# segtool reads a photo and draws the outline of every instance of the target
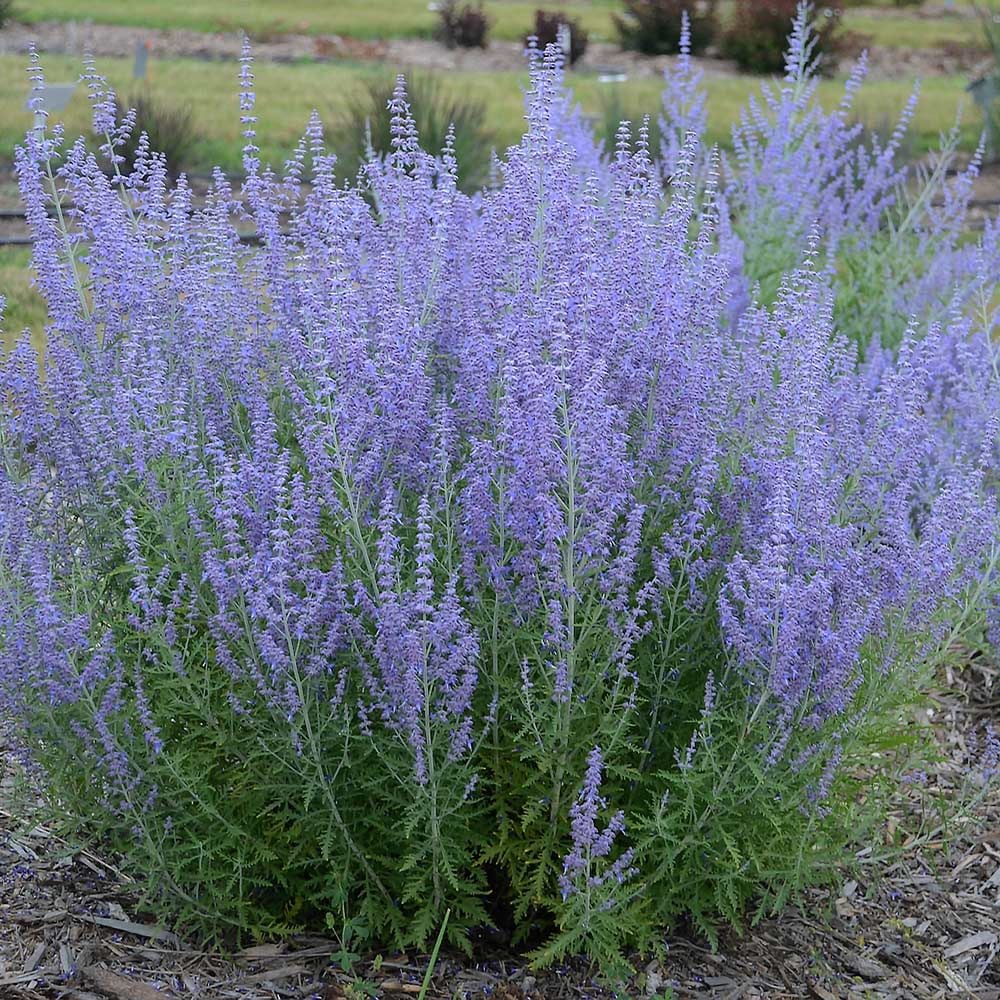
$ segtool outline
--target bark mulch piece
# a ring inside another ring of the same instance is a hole
[[[703,941],[681,936],[670,937],[666,961],[642,965],[625,993],[604,989],[586,963],[572,963],[542,972],[531,971],[518,957],[498,952],[471,962],[445,954],[435,968],[428,997],[509,1000],[601,1000],[613,997],[748,1000],[775,998],[926,1000],[950,996],[1000,1000],[1000,790],[993,789],[971,818],[947,831],[932,831],[886,866],[873,860],[879,844],[860,852],[862,878],[847,878],[837,891],[816,890],[778,916],[763,921],[744,935],[727,934],[714,954]],[[399,955],[358,963],[348,975],[330,961],[338,946],[333,940],[307,936],[248,949],[228,958],[200,951],[142,916],[125,875],[103,858],[70,846],[47,828],[17,820],[9,809],[12,757],[0,754],[0,1000],[158,1000],[235,1000],[404,998],[419,996],[427,956]],[[928,713],[945,758],[928,781],[949,789],[962,778],[968,737],[1000,710],[1000,668],[977,657],[959,674],[942,677],[944,690]],[[917,791],[903,788],[888,830],[921,807]]]

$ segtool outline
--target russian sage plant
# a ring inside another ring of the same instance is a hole
[[[940,153],[915,172],[900,162],[900,152],[920,96],[916,86],[888,139],[883,142],[851,119],[855,100],[864,80],[868,62],[863,54],[846,82],[843,99],[829,114],[816,102],[817,79],[812,71],[813,49],[808,8],[801,6],[791,34],[785,80],[762,88],[762,102],[752,97],[735,130],[730,202],[743,243],[745,275],[751,283],[759,282],[761,299],[772,302],[784,275],[796,265],[813,235],[817,239],[818,266],[827,272],[835,294],[835,319],[839,332],[856,341],[862,354],[874,341],[896,349],[911,318],[946,323],[954,305],[965,310],[995,273],[978,265],[982,251],[995,260],[1000,242],[996,219],[988,220],[981,241],[966,241],[966,207],[984,154],[982,145],[964,170],[954,170],[957,128],[946,137]]]
[[[957,640],[982,644],[997,591],[1000,398],[993,309],[994,229],[970,244],[960,231],[967,181],[939,182],[949,199],[924,198],[906,234],[893,221],[904,173],[889,147],[867,146],[839,110],[826,116],[815,102],[803,13],[784,82],[736,130],[736,157],[726,170],[700,140],[705,105],[687,59],[667,82],[661,156],[627,136],[605,155],[564,88],[559,49],[532,50],[525,137],[498,161],[493,184],[471,197],[458,188],[454,149],[422,150],[401,79],[392,98],[392,148],[341,187],[317,117],[280,173],[258,161],[250,53],[242,61],[245,183],[236,193],[220,173],[202,202],[142,137],[130,171],[119,160],[130,129],[100,77],[87,72],[103,160],[56,130],[32,132],[16,157],[49,324],[44,358],[23,338],[0,368],[0,702],[58,809],[125,857],[153,906],[179,925],[229,940],[322,926],[381,943],[426,946],[449,911],[447,938],[468,949],[475,927],[506,918],[542,962],[580,951],[614,969],[631,948],[654,949],[670,923],[689,915],[705,931],[778,905],[801,886],[836,877],[922,739],[904,720]],[[877,282],[850,297],[849,262],[869,252]],[[933,252],[917,269],[894,254]],[[260,245],[241,245],[237,228],[251,226]]]

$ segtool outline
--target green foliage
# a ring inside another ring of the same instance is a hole
[[[984,39],[994,57],[998,69],[1000,69],[1000,21],[997,17],[999,12],[996,0],[973,0],[973,7],[980,21]]]
[[[685,916],[715,947],[723,924],[740,929],[778,911],[807,886],[835,884],[845,876],[844,843],[866,843],[877,836],[902,771],[924,765],[935,752],[929,732],[915,732],[905,725],[906,713],[912,709],[913,688],[882,676],[873,660],[857,704],[878,708],[865,717],[859,709],[853,728],[816,732],[814,745],[778,767],[768,763],[762,749],[774,744],[775,735],[768,725],[766,700],[729,699],[701,716],[692,730],[691,745],[698,749],[684,766],[662,771],[658,776],[667,790],[659,801],[644,803],[644,820],[633,834],[637,869],[649,875],[625,896],[597,895],[594,899],[571,898],[559,923],[559,933],[533,957],[538,964],[547,964],[575,953],[584,939],[609,975],[630,971],[626,956],[637,941],[646,954],[656,950],[658,930]],[[815,799],[829,779],[824,773],[827,752],[835,743],[843,754],[824,808],[816,810]]]
[[[885,225],[868,239],[846,239],[840,250],[834,283],[836,316],[839,330],[858,345],[859,355],[870,345],[874,331],[882,348],[898,348],[913,314],[915,303],[906,298],[902,289],[917,285],[934,267],[937,249],[952,235],[946,230],[937,230],[925,224],[927,210],[933,202],[947,199],[958,134],[954,130],[929,165],[916,169],[917,183],[908,189],[900,186],[895,204],[887,211]],[[953,303],[947,296],[939,296],[924,304],[929,320],[944,321]]]
[[[451,913],[450,909],[445,911],[440,931],[435,942],[421,986],[418,996],[418,1000],[424,1000],[428,991],[433,973],[437,963],[442,943],[444,939]]]
[[[643,127],[648,128],[648,141],[651,155],[655,155],[661,148],[662,136],[658,118],[649,119],[647,109],[638,107],[635,103],[623,100],[619,87],[610,87],[600,94],[600,103],[599,112],[594,128],[595,137],[602,142],[605,152],[609,154],[616,149],[623,125],[627,123],[630,140],[634,146],[641,140],[640,134]]]
[[[547,45],[557,43],[559,39],[559,28],[564,25],[570,30],[570,52],[566,53],[568,65],[573,65],[584,55],[588,42],[588,34],[579,20],[570,17],[561,11],[550,11],[538,9],[535,13],[535,19],[532,34],[537,40],[538,47],[544,50]]]
[[[800,766],[766,764],[766,750],[774,742],[766,695],[753,703],[728,670],[714,619],[685,609],[683,574],[662,616],[671,626],[656,633],[636,665],[643,703],[666,722],[643,735],[621,726],[612,691],[575,714],[555,699],[523,700],[519,670],[508,662],[520,638],[543,624],[498,617],[492,631],[501,704],[524,707],[483,735],[491,799],[500,804],[498,826],[467,800],[460,770],[434,789],[384,779],[413,766],[403,746],[376,762],[359,744],[349,721],[303,683],[304,708],[291,741],[247,687],[240,688],[212,656],[207,638],[208,597],[196,591],[179,606],[175,629],[189,637],[184,671],[177,671],[157,654],[170,651],[166,634],[135,630],[127,578],[110,574],[103,597],[106,620],[120,649],[147,663],[143,681],[171,752],[154,755],[119,720],[115,738],[142,755],[142,781],[129,791],[134,805],[158,785],[174,789],[173,797],[134,810],[137,826],[126,836],[115,816],[96,799],[86,770],[74,766],[86,750],[73,735],[73,707],[53,709],[38,731],[63,734],[63,739],[38,741],[32,749],[47,774],[61,776],[59,797],[88,835],[127,855],[153,909],[166,908],[178,927],[237,943],[314,928],[323,916],[342,942],[340,963],[349,969],[356,950],[372,939],[428,948],[435,940],[468,950],[467,927],[486,922],[484,863],[500,860],[511,876],[510,895],[519,921],[549,924],[559,912],[555,935],[531,957],[544,966],[586,948],[609,976],[626,973],[631,949],[655,950],[660,929],[687,915],[714,944],[720,923],[742,924],[778,909],[804,887],[842,878],[845,843],[857,843],[878,827],[898,775],[929,749],[900,722],[921,682],[879,672],[874,654],[850,724],[814,733],[815,754],[803,745]],[[567,846],[564,797],[584,768],[587,746],[571,734],[594,731],[609,753],[608,808],[625,807],[633,821],[629,835],[643,879],[623,893],[617,884],[561,901],[552,892]],[[198,488],[164,465],[160,481],[173,502],[133,509],[151,575],[191,573],[201,562],[198,542],[180,529],[186,505],[199,503]],[[600,591],[588,591],[578,607],[581,663],[604,661],[609,635]],[[835,741],[844,756],[822,810],[813,808],[829,748]],[[105,534],[110,565],[118,559],[117,518],[112,512],[89,528]],[[703,698],[710,671],[730,697],[706,711]],[[541,749],[533,734],[567,732],[559,754]],[[452,819],[426,840],[433,809]],[[685,766],[670,766],[684,745],[696,748]],[[678,676],[668,668],[679,659],[701,667]],[[668,790],[654,802],[644,790],[651,785]],[[405,901],[411,917],[402,924],[396,900]],[[439,921],[445,895],[453,920]],[[102,692],[92,691],[89,708],[95,712]]]
[[[717,29],[716,4],[714,0],[692,9],[693,5],[686,0],[625,0],[625,13],[612,15],[622,47],[651,55],[677,54],[680,45],[683,15],[687,12],[690,17],[691,51],[695,54],[701,53],[712,43]]]
[[[762,302],[771,303],[775,301],[784,275],[788,273],[789,266],[793,266],[798,256],[794,241],[790,237],[786,221],[776,207],[762,209],[751,232],[738,224],[739,232],[745,236],[745,260],[747,276],[757,285]]]
[[[934,280],[934,268],[944,247],[961,241],[965,226],[965,213],[933,208],[959,204],[954,189],[968,185],[978,168],[974,162],[971,174],[954,169],[959,142],[958,125],[941,138],[940,148],[897,185],[890,201],[883,205],[881,223],[873,232],[843,232],[829,260],[834,298],[834,315],[837,332],[856,344],[860,358],[876,339],[883,348],[896,349],[915,313],[932,322],[944,321],[955,303],[954,294],[967,295],[974,274],[956,274],[947,293],[931,294],[929,290],[941,288]],[[802,218],[794,219],[778,190],[754,204],[752,218],[738,218],[735,225],[743,240],[745,272],[766,303],[774,303],[785,274],[794,267],[806,241]],[[900,148],[903,141],[899,125],[875,135],[874,148]],[[914,301],[911,290],[923,286],[928,289],[926,300]],[[871,155],[858,143],[851,149],[853,155]],[[796,117],[788,122],[790,131],[799,128],[802,122]]]
[[[973,6],[979,19],[982,31],[982,36],[991,53],[993,61],[992,69],[982,80],[974,82],[974,86],[986,89],[987,93],[1000,94],[1000,6],[996,0],[973,0]],[[1000,98],[995,96],[991,102],[984,96],[980,101],[982,108],[989,152],[994,156],[1000,154]]]
[[[123,119],[130,108],[135,111],[135,126],[119,151],[125,160],[124,168],[132,170],[142,134],[147,134],[150,149],[165,156],[169,171],[175,176],[190,166],[192,154],[197,138],[192,111],[189,106],[169,103],[153,96],[147,89],[130,96],[127,101],[118,104],[118,118]]]
[[[784,72],[788,36],[798,8],[798,0],[737,0],[734,14],[729,27],[722,37],[721,50],[725,57],[734,60],[743,71],[758,74],[780,74]],[[817,19],[814,40],[816,55],[821,58],[820,66],[828,70],[839,46],[837,32],[840,9],[827,7],[821,10]]]
[[[472,869],[478,838],[468,839],[467,822],[475,822],[474,808],[438,828],[440,838],[432,841],[414,833],[428,826],[429,795],[379,779],[379,768],[361,752],[348,719],[318,699],[317,689],[303,684],[304,709],[295,733],[279,733],[251,685],[237,685],[210,653],[203,592],[196,592],[180,606],[173,627],[188,637],[186,669],[178,673],[170,664],[163,626],[152,632],[136,630],[126,578],[111,573],[102,596],[109,626],[121,650],[147,665],[142,679],[171,752],[156,755],[121,718],[113,722],[115,737],[135,755],[143,778],[127,790],[125,802],[96,797],[85,771],[76,765],[86,748],[73,734],[73,710],[56,709],[41,723],[49,732],[64,732],[65,740],[39,742],[33,749],[46,772],[61,775],[60,804],[71,809],[80,829],[129,857],[148,905],[158,910],[167,902],[176,927],[231,944],[300,931],[326,923],[338,929],[347,961],[354,946],[372,938],[430,945],[438,928],[442,883],[446,881],[456,918],[447,939],[454,946],[469,947],[462,928],[485,921],[482,880],[456,874]],[[144,555],[155,573],[179,575],[200,563],[198,544],[189,534],[176,532],[185,502],[199,503],[195,484],[171,480],[171,468],[161,470],[174,502],[134,509]],[[114,516],[96,519],[89,530],[104,533],[110,565],[121,555]],[[465,795],[465,777],[439,794],[436,804],[453,814]],[[134,807],[136,827],[123,831],[115,810]],[[413,767],[401,746],[398,758],[381,762],[393,772]],[[103,691],[86,695],[90,710],[98,711]],[[402,925],[397,900],[406,903],[413,919]],[[156,798],[155,786],[173,789],[169,801]],[[350,900],[351,918],[339,919]]]
[[[440,76],[416,74],[407,77],[407,96],[424,148],[436,151],[442,151],[448,142],[449,130],[454,129],[454,147],[460,188],[471,190],[481,186],[487,181],[495,142],[494,135],[485,123],[487,112],[486,102],[476,97],[459,93],[443,85]],[[384,156],[391,148],[391,114],[388,109],[396,82],[394,76],[386,75],[369,81],[361,92],[349,101],[347,108],[336,120],[330,140],[338,157],[338,172],[343,179],[353,179],[371,155]]]
[[[499,861],[510,875],[510,897],[519,923],[549,926],[558,911],[556,934],[532,958],[544,965],[586,948],[609,976],[623,973],[631,948],[655,949],[658,930],[687,914],[713,942],[720,921],[741,926],[751,902],[756,915],[772,911],[805,886],[838,877],[845,843],[853,843],[884,816],[883,799],[905,759],[886,738],[899,730],[900,706],[912,704],[914,690],[873,670],[857,700],[857,728],[843,725],[811,736],[820,751],[836,740],[844,757],[823,810],[812,809],[827,752],[808,753],[800,767],[766,765],[766,748],[773,743],[766,697],[752,704],[728,669],[713,614],[695,615],[686,606],[682,563],[677,586],[636,666],[642,702],[655,720],[647,734],[633,731],[614,688],[573,707],[554,698],[523,699],[522,676],[544,685],[541,663],[511,664],[525,637],[544,622],[505,618],[497,599],[490,654],[500,666],[491,688],[511,711],[482,736],[482,761],[499,824],[468,798],[464,769],[445,769],[437,785],[415,785],[405,772],[413,766],[406,747],[382,744],[377,762],[343,710],[332,711],[318,688],[301,681],[302,709],[290,740],[248,684],[235,683],[211,652],[208,594],[196,588],[179,605],[173,628],[187,639],[184,671],[173,669],[165,629],[138,630],[126,576],[110,573],[102,596],[104,619],[122,653],[144,663],[143,683],[169,751],[154,755],[122,717],[112,722],[116,739],[136,756],[142,778],[126,792],[137,825],[125,832],[113,810],[119,803],[95,797],[89,773],[75,765],[86,749],[74,735],[74,711],[98,711],[102,691],[89,691],[82,706],[37,707],[37,731],[64,735],[36,742],[32,749],[45,773],[60,776],[59,801],[86,831],[127,856],[153,910],[167,909],[176,926],[233,943],[302,931],[325,920],[338,936],[345,968],[368,939],[428,947],[437,939],[468,950],[467,927],[485,923],[485,864]],[[567,798],[585,767],[588,743],[573,734],[586,733],[606,747],[608,810],[626,808],[641,883],[603,887],[560,900],[554,889],[567,849]],[[143,551],[153,576],[199,578],[200,543],[183,529],[186,508],[200,506],[199,488],[165,463],[159,478],[168,501],[139,507],[140,491],[125,483]],[[589,589],[575,609],[582,640],[576,652],[580,684],[587,676],[585,664],[605,662],[610,638],[601,591]],[[112,507],[103,518],[97,511],[88,530],[104,535],[110,566],[122,557],[117,515]],[[703,691],[712,671],[731,696],[706,712]],[[688,764],[672,767],[678,747],[695,747]],[[670,667],[679,660],[700,665],[678,677]],[[174,790],[168,800],[153,795],[155,786]],[[452,918],[442,927],[440,916],[446,898]],[[647,787],[669,790],[652,802]]]
[[[481,0],[475,5],[457,0],[443,0],[438,9],[438,21],[435,33],[436,39],[449,48],[486,48],[491,21],[483,11]]]
[[[890,692],[872,662],[860,701],[881,707],[853,730],[817,732],[814,747],[804,747],[801,755],[777,766],[766,766],[757,748],[773,744],[763,703],[728,701],[707,717],[697,732],[699,749],[690,766],[663,775],[668,791],[645,825],[643,850],[659,860],[661,873],[673,872],[673,881],[659,884],[655,897],[659,920],[671,920],[687,912],[699,930],[716,943],[719,921],[741,928],[752,901],[751,921],[778,910],[805,885],[817,885],[843,877],[843,842],[863,842],[884,814],[886,798],[896,786],[896,768],[927,752],[913,735],[886,738],[901,731],[902,710],[913,696],[905,684]],[[836,744],[845,756],[833,779],[828,808],[814,809],[815,798],[828,779],[823,773],[825,753]]]

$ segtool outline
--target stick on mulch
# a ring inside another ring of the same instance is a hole
[[[96,966],[92,966],[81,970],[80,975],[84,982],[102,992],[114,1000],[173,1000],[176,996],[172,991],[159,989],[143,982],[133,980]]]

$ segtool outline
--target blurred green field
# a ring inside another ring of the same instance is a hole
[[[241,29],[262,38],[283,33],[338,34],[361,38],[392,37],[429,37],[433,32],[436,16],[425,0],[296,0],[292,4],[270,0],[239,0],[222,5],[216,0],[185,0],[169,4],[159,0],[88,0],[84,6],[77,0],[30,0],[19,14],[25,20],[90,20],[98,24],[123,24],[155,28],[183,28],[200,31],[230,31]],[[879,16],[868,8],[892,7],[890,0],[883,0],[846,11],[844,23],[849,30],[870,36],[875,43],[885,46],[925,47],[945,43],[964,44],[975,43],[979,33],[975,22],[964,18],[924,18],[908,7],[894,12],[892,17]],[[594,39],[614,39],[613,12],[623,9],[619,0],[561,0],[549,3],[533,0],[486,0],[484,6],[492,20],[491,37],[513,41],[523,37],[532,23],[534,11],[540,6],[562,9],[578,20]],[[972,0],[959,0],[959,5],[968,7]],[[721,4],[723,19],[730,4]]]
[[[302,133],[312,108],[318,109],[324,120],[335,121],[353,92],[385,68],[369,63],[259,63],[255,66],[258,95],[259,141],[264,158],[280,164]],[[241,146],[236,67],[231,62],[177,59],[156,61],[146,85],[154,98],[191,107],[199,137],[192,152],[191,170],[204,171],[215,165],[231,170],[239,168]],[[522,96],[527,74],[455,71],[443,75],[442,86],[486,101],[488,125],[500,150],[520,139],[523,122]],[[575,74],[569,80],[586,114],[599,115],[611,101],[630,117],[658,114],[661,85],[657,78],[631,80],[620,84],[601,84],[595,75]],[[949,128],[964,97],[966,78],[957,75],[928,78],[923,84],[920,105],[913,128],[914,149],[919,152],[935,146],[942,131]],[[24,103],[29,91],[22,57],[0,55],[0,161],[8,161],[30,122]],[[734,76],[712,76],[705,81],[709,96],[709,140],[728,145],[731,127],[748,97],[760,89],[758,80]],[[865,85],[857,101],[858,117],[877,127],[888,124],[910,94],[911,82],[903,80],[881,80]],[[88,131],[89,107],[83,88],[79,88],[66,110],[52,121],[64,121],[69,136]],[[133,85],[130,59],[101,59],[100,67],[115,88],[128,95]],[[47,55],[43,61],[49,81],[76,80],[81,62],[71,57]],[[832,107],[841,97],[842,80],[823,80],[820,90],[823,101]],[[968,111],[962,139],[972,146],[981,127],[973,110]]]
[[[44,332],[45,308],[41,297],[31,284],[30,249],[21,247],[1,247],[0,252],[0,291],[7,299],[7,306],[0,327],[3,331],[3,345],[6,350],[11,346],[25,328],[30,329],[36,342],[40,339]]]

